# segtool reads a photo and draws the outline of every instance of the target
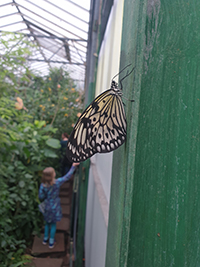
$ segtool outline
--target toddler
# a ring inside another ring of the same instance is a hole
[[[60,203],[59,193],[60,187],[64,182],[69,180],[74,172],[76,166],[80,164],[78,163],[73,163],[73,164],[69,172],[62,177],[57,179],[55,179],[56,174],[54,168],[50,167],[44,169],[43,172],[42,178],[42,182],[39,189],[39,199],[44,202],[44,211],[42,212],[44,216],[45,223],[43,244],[46,245],[48,240],[49,234],[50,231],[49,248],[53,248],[54,246],[54,239],[56,231],[56,222],[61,220],[62,216],[61,204]]]

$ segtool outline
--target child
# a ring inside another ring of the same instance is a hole
[[[64,182],[69,180],[71,177],[76,167],[80,163],[73,163],[73,164],[71,168],[67,174],[60,178],[56,179],[55,178],[56,174],[54,168],[50,167],[44,169],[43,172],[42,178],[42,182],[39,189],[39,199],[44,202],[45,207],[43,213],[45,222],[46,222],[44,230],[44,235],[43,244],[46,245],[48,240],[49,232],[50,230],[49,248],[53,248],[54,246],[54,239],[56,231],[56,222],[61,220],[62,216],[62,212],[60,202],[59,193],[60,187]]]

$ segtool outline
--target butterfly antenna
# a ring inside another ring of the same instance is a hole
[[[128,64],[130,65],[125,66],[121,71],[112,78],[112,80],[116,77],[123,71],[132,64]]]
[[[126,72],[128,73],[120,80],[121,89],[123,89],[122,82],[122,81],[132,73],[135,68],[134,66],[133,68],[130,72]]]

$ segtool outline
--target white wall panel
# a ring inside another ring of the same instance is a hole
[[[106,250],[107,232],[109,209],[112,166],[112,152],[105,154],[96,154],[91,159],[91,164],[89,176],[87,203],[85,241],[85,267],[105,267],[105,262]],[[102,43],[99,55],[96,88],[96,96],[110,88],[110,84],[112,79],[119,71],[121,40],[123,5],[123,0],[116,0],[113,5],[105,33],[104,39]],[[117,81],[118,77],[115,80]]]

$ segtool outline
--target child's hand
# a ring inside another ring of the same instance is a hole
[[[76,166],[75,167],[79,165],[81,163],[73,163],[72,166]]]

